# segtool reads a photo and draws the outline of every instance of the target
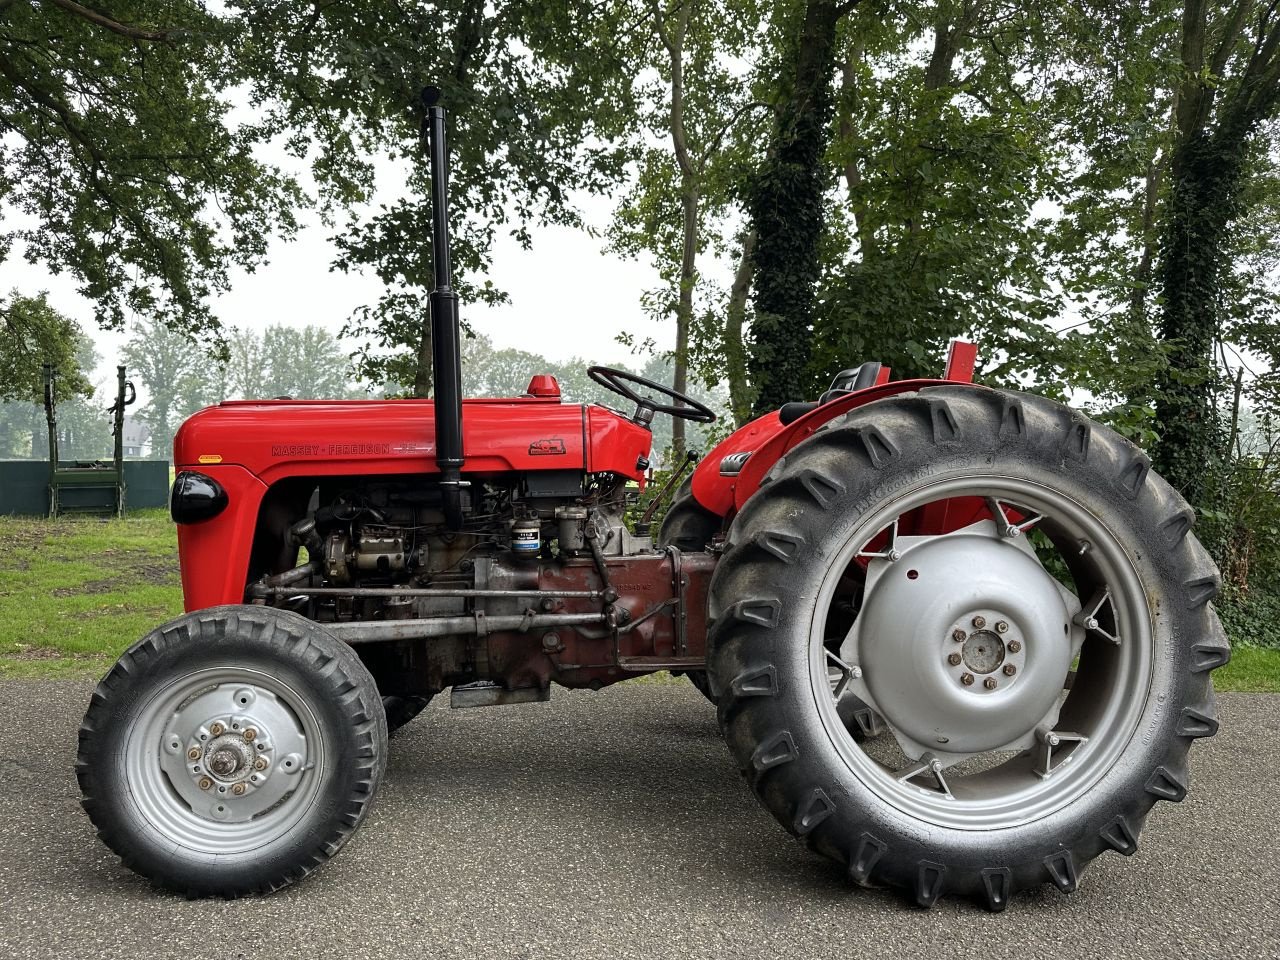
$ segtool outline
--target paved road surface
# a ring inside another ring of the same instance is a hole
[[[929,958],[1280,958],[1280,696],[1222,696],[1223,733],[1195,749],[1192,795],[1179,806],[1161,805],[1135,858],[1104,855],[1067,899],[1050,889],[1020,897],[1003,916],[951,901],[922,913],[887,893],[849,888],[836,867],[808,853],[776,826],[740,782],[718,737],[711,710],[691,687],[630,684],[596,693],[556,691],[550,704],[458,711],[436,704],[394,741],[389,772],[369,820],[338,858],[305,882],[267,899],[192,901],[154,892],[98,844],[79,806],[72,768],[75,733],[90,687],[86,682],[1,682],[0,770],[6,816],[0,820],[0,958],[279,958],[558,957]]]

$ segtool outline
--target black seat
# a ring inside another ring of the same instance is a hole
[[[861,364],[857,367],[840,371],[833,379],[831,385],[816,402],[793,402],[785,404],[779,410],[780,422],[785,425],[792,423],[823,404],[844,395],[874,386],[879,376],[882,366],[881,362],[869,361]]]

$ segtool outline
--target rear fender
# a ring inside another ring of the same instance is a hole
[[[989,388],[951,379],[913,379],[880,384],[842,396],[820,406],[790,424],[782,425],[776,411],[751,422],[727,438],[699,463],[692,478],[692,494],[702,506],[720,516],[726,516],[740,509],[760,487],[764,476],[779,459],[825,424],[850,411],[885,398],[934,386],[968,386],[976,391]],[[722,476],[720,466],[726,455],[751,453],[736,476]]]

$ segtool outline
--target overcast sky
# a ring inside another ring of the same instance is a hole
[[[602,253],[603,241],[578,230],[555,227],[535,233],[533,249],[527,252],[504,234],[494,250],[492,281],[510,294],[512,303],[498,307],[464,304],[461,312],[477,332],[488,335],[500,347],[515,347],[562,360],[577,355],[599,363],[627,362],[628,350],[614,339],[623,330],[635,335],[638,342],[651,335],[663,344],[674,337],[674,323],[655,325],[644,316],[639,303],[642,291],[657,280],[651,265]],[[294,242],[272,241],[268,262],[253,273],[233,272],[230,292],[214,301],[214,311],[223,324],[260,329],[269,323],[318,324],[337,333],[357,306],[377,300],[381,286],[376,278],[329,271],[335,250],[328,238],[330,230],[310,217]],[[59,276],[25,262],[17,252],[0,266],[0,287],[6,295],[14,287],[26,295],[47,289],[54,307],[77,320],[94,341],[102,360],[93,380],[100,383],[113,376],[121,347],[129,334],[104,333],[93,323],[91,303],[77,293],[74,280],[67,272]],[[579,203],[591,224],[602,229],[609,219],[613,203],[609,199],[585,197]]]

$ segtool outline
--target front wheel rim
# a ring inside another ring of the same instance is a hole
[[[1151,615],[1140,579],[1120,539],[1087,508],[1055,487],[1007,476],[960,476],[931,482],[887,504],[860,522],[843,540],[820,584],[810,636],[810,679],[818,715],[842,762],[857,780],[888,804],[922,821],[961,830],[987,830],[1011,827],[1041,819],[1063,809],[1107,775],[1116,765],[1135,732],[1152,690],[1153,638]],[[995,751],[983,751],[983,761],[940,760],[928,753],[915,757],[904,748],[900,766],[882,761],[853,739],[837,711],[839,695],[850,693],[874,702],[861,666],[832,653],[828,619],[833,603],[848,586],[845,575],[877,534],[892,527],[895,519],[933,502],[960,497],[977,497],[1012,508],[1013,516],[1039,516],[1040,528],[1050,532],[1054,545],[1088,545],[1072,562],[1078,585],[1088,589],[1078,623],[1087,622],[1095,599],[1104,589],[1110,606],[1084,640],[1075,684],[1050,714],[1054,727],[1026,731],[1027,752],[1006,757]]]
[[[303,695],[282,680],[258,670],[228,665],[191,671],[167,683],[145,702],[131,723],[124,747],[124,772],[132,804],[146,823],[178,848],[209,856],[245,854],[288,836],[314,804],[329,766],[321,725]]]

